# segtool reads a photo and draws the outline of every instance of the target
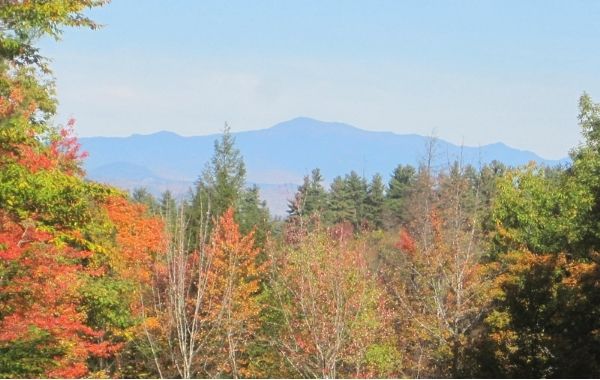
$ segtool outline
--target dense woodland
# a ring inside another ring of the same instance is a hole
[[[34,42],[45,35],[59,39],[62,27],[97,27],[81,13],[87,8],[102,5],[103,0],[0,0],[0,377],[124,377],[128,378],[253,377],[331,378],[342,377],[600,377],[600,107],[585,94],[580,98],[579,125],[586,141],[572,150],[570,165],[552,168],[529,165],[515,169],[495,162],[478,168],[462,165],[460,159],[439,166],[433,139],[418,167],[399,165],[387,181],[380,174],[368,179],[354,172],[334,179],[327,188],[318,169],[312,171],[289,204],[289,217],[273,221],[256,188],[246,188],[244,160],[227,128],[216,143],[212,161],[200,170],[197,185],[185,200],[176,200],[168,191],[157,199],[141,188],[131,194],[85,179],[81,164],[85,158],[73,134],[74,120],[63,126],[52,123],[57,104],[48,60],[40,56]]]

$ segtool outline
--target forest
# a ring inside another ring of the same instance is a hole
[[[600,378],[600,106],[584,93],[579,100],[579,126],[585,141],[571,150],[569,164],[557,167],[536,166],[508,167],[498,162],[476,167],[462,164],[460,157],[444,166],[436,163],[433,138],[419,166],[398,165],[394,172],[366,178],[354,172],[334,179],[328,187],[317,167],[307,176],[290,203],[286,219],[272,219],[257,187],[246,187],[244,160],[228,128],[215,143],[212,161],[199,168],[197,185],[182,201],[167,192],[156,198],[141,187],[131,193],[87,180],[81,165],[86,156],[75,139],[76,120],[55,124],[57,100],[49,59],[40,55],[36,43],[42,38],[60,39],[64,27],[98,28],[97,24],[83,14],[86,9],[106,4],[104,0],[0,0],[0,378],[447,378],[549,378]]]

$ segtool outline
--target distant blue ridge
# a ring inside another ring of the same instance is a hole
[[[234,133],[236,145],[240,150],[246,164],[248,182],[263,184],[282,184],[301,183],[303,177],[316,167],[320,168],[327,182],[339,175],[343,175],[353,170],[369,178],[379,172],[386,180],[398,164],[418,165],[425,156],[428,137],[412,134],[401,135],[389,132],[366,131],[344,123],[326,122],[300,116],[267,129]],[[164,188],[168,182],[191,183],[196,180],[213,154],[214,141],[218,138],[219,134],[185,137],[167,130],[147,135],[136,134],[128,137],[89,137],[80,139],[83,149],[90,153],[85,165],[89,178],[110,183],[126,183],[129,187],[141,180],[146,186],[151,186],[154,178]],[[443,166],[462,158],[462,162],[477,167],[495,160],[510,166],[521,166],[531,161],[550,166],[569,162],[568,158],[560,160],[547,160],[532,152],[512,148],[500,142],[479,147],[462,147],[437,138],[434,158],[436,165]]]

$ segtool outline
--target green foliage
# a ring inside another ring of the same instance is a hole
[[[412,166],[408,165],[398,165],[395,169],[389,182],[386,194],[385,209],[385,220],[388,227],[394,226],[399,224],[405,220],[405,205],[408,198],[409,192],[414,183],[416,172]]]
[[[531,165],[522,169],[507,171],[497,184],[497,191],[491,215],[494,223],[492,262],[487,266],[498,275],[491,311],[485,317],[484,332],[473,344],[475,376],[514,377],[597,377],[600,372],[600,340],[598,334],[598,302],[600,270],[598,254],[600,227],[598,222],[600,201],[598,141],[600,108],[585,93],[580,100],[580,123],[586,142],[571,153],[573,164],[565,170],[541,168]]]
[[[5,378],[42,378],[47,368],[55,365],[54,357],[64,354],[62,350],[56,346],[49,344],[50,334],[43,330],[33,327],[30,330],[29,339],[17,341],[10,344],[0,344],[0,377]]]
[[[496,198],[492,215],[498,226],[494,239],[496,252],[506,252],[516,249],[524,248],[532,252],[558,252],[567,244],[565,229],[571,227],[565,223],[564,214],[570,207],[562,193],[561,184],[554,179],[547,179],[544,170],[532,165],[525,168],[509,171],[498,183],[498,194]]]
[[[353,171],[342,179],[341,177],[336,177],[331,185],[329,200],[329,213],[327,218],[333,223],[350,222],[355,229],[359,230],[367,221],[368,216],[367,211],[368,187],[367,181],[360,177],[356,172]]]
[[[162,218],[166,226],[168,232],[172,235],[176,233],[176,229],[177,217],[179,210],[177,203],[171,192],[167,189],[161,196],[158,202],[158,213]]]
[[[142,188],[135,188],[132,193],[131,197],[134,202],[142,204],[146,206],[147,212],[151,215],[155,215],[160,213],[160,206],[158,202],[154,196],[145,188],[141,187]]]
[[[88,27],[94,29],[99,25],[83,14],[84,10],[106,4],[107,0],[31,0],[29,1],[3,1],[0,7],[0,20],[3,26],[0,30],[0,58],[12,60],[20,64],[42,64],[43,59],[34,44],[41,36],[49,36],[57,39],[61,36],[63,27]]]
[[[586,92],[580,97],[579,104],[579,113],[578,117],[581,129],[586,141],[586,145],[591,148],[597,150],[600,148],[600,105],[593,102],[590,96]]]
[[[229,363],[242,363],[242,375],[265,377],[318,376],[393,376],[600,377],[600,105],[584,92],[579,101],[579,123],[585,142],[571,151],[572,165],[550,168],[533,165],[510,169],[495,161],[478,170],[457,163],[435,174],[428,163],[419,168],[396,166],[387,187],[379,174],[370,181],[353,172],[334,179],[328,192],[318,168],[306,176],[289,208],[289,218],[282,231],[276,232],[257,187],[245,188],[246,168],[228,125],[214,147],[214,155],[203,171],[191,200],[179,204],[168,191],[157,200],[144,189],[135,189],[129,203],[121,191],[84,180],[77,144],[51,122],[56,110],[55,88],[46,62],[34,44],[42,37],[60,38],[63,27],[97,27],[84,10],[105,4],[105,0],[32,0],[0,2],[0,323],[0,377],[98,376],[157,377],[159,364],[172,360],[151,357],[176,352],[174,334],[192,331],[186,324],[164,326],[191,311],[199,340],[197,362],[206,364],[202,373],[239,374]],[[182,231],[180,256],[161,257],[163,225],[151,216],[161,215],[172,237]],[[230,208],[226,225],[206,247],[198,232],[208,221],[209,229]],[[242,261],[245,265],[243,280],[233,293],[231,284]],[[207,282],[204,277],[219,280],[202,293],[198,309],[190,306]],[[179,309],[167,309],[166,297],[181,294]],[[184,286],[170,278],[178,269]],[[235,299],[241,306],[233,308],[225,301]],[[155,300],[153,311],[141,303]],[[179,373],[167,364],[164,373]],[[158,342],[146,339],[162,332]],[[203,307],[223,303],[222,308]]]
[[[58,229],[63,228],[78,229],[90,222],[95,212],[94,205],[109,194],[115,194],[115,190],[99,184],[84,182],[80,178],[69,175],[57,170],[31,172],[21,165],[11,164],[3,167],[0,173],[0,202],[3,206],[4,210],[22,219],[34,217],[49,227]]]
[[[372,179],[372,180],[368,187],[366,202],[366,209],[367,219],[373,227],[377,229],[383,227],[383,216],[385,201],[385,188],[382,177],[377,173]]]
[[[257,247],[263,248],[266,242],[267,237],[271,229],[270,214],[265,202],[260,200],[259,195],[259,188],[254,184],[253,186],[245,190],[241,195],[236,215],[236,221],[239,225],[240,231],[245,235],[255,230],[255,242]]]
[[[215,141],[214,152],[212,159],[205,168],[199,180],[188,211],[190,219],[190,225],[187,232],[192,242],[191,246],[197,246],[198,232],[203,220],[209,219],[209,230],[217,218],[230,207],[234,207],[236,220],[239,224],[241,232],[246,234],[255,229],[257,246],[262,248],[271,229],[271,223],[268,209],[265,202],[260,200],[258,187],[255,185],[245,190],[246,171],[242,156],[235,146],[235,138],[231,135],[229,126],[226,125],[220,140]],[[173,206],[173,201],[168,199],[162,202],[170,202]]]
[[[311,216],[316,213],[322,213],[326,206],[327,198],[327,194],[322,184],[323,178],[318,168],[314,168],[311,173],[311,177],[305,175],[303,184],[299,187],[294,199],[289,204],[288,214],[293,217],[296,216]]]
[[[205,211],[210,210],[211,215],[217,218],[221,216],[229,207],[236,206],[242,193],[246,178],[246,168],[239,150],[235,146],[235,138],[231,135],[229,126],[226,124],[220,140],[215,141],[214,150],[214,154],[210,162],[205,168],[198,183],[192,206],[194,211],[198,213],[201,208]]]
[[[116,276],[112,277],[105,276],[97,278],[92,277],[88,278],[85,285],[83,285],[80,291],[83,298],[83,302],[86,313],[88,316],[88,324],[93,327],[107,331],[116,330],[114,331],[124,330],[134,325],[134,318],[130,306],[133,301],[135,286],[130,280],[122,279]]]
[[[375,369],[376,373],[381,377],[386,377],[393,376],[401,366],[401,354],[393,344],[373,344],[367,348],[365,355],[365,361],[367,366]]]

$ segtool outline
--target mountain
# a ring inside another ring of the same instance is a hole
[[[327,181],[354,170],[368,178],[378,172],[387,178],[398,164],[416,165],[424,157],[429,138],[418,135],[367,131],[342,123],[320,121],[308,118],[296,118],[276,125],[267,129],[235,133],[236,145],[242,151],[247,168],[248,182],[259,184],[273,213],[280,215],[285,212],[285,197],[291,197],[304,176],[316,167],[320,168]],[[187,137],[164,131],[148,135],[135,134],[128,137],[99,137],[81,138],[82,148],[90,153],[85,167],[90,178],[130,189],[137,186],[144,186],[155,193],[169,189],[183,195],[198,177],[205,164],[212,156],[214,142],[220,135],[193,136]],[[476,147],[461,147],[443,140],[435,140],[435,161],[439,166],[461,158],[463,162],[477,166],[496,160],[515,167],[533,161],[554,166],[561,161],[543,159],[532,152],[515,149],[499,143]]]

